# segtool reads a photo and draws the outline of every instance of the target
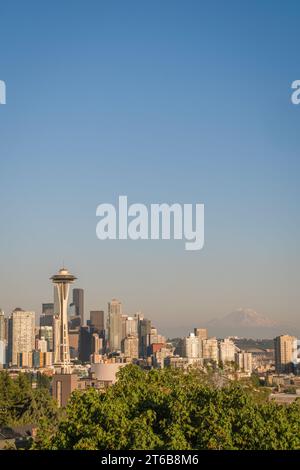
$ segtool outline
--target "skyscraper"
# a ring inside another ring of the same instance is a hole
[[[139,349],[138,345],[139,341],[137,336],[135,335],[127,335],[122,341],[122,351],[126,357],[133,359],[137,359],[139,356]]]
[[[127,336],[126,333],[126,327],[128,316],[129,315],[122,314],[121,321],[122,325],[121,332],[121,343],[123,339]]]
[[[98,333],[92,333],[92,354],[94,354],[98,355],[103,353],[103,339],[99,337]]]
[[[75,307],[75,315],[80,318],[80,322],[81,326],[84,326],[84,290],[80,288],[74,288],[73,291],[73,304]]]
[[[274,338],[275,354],[275,365],[276,371],[280,373],[285,372],[293,372],[294,367],[297,362],[297,338],[293,336],[287,335],[282,335]]]
[[[6,350],[7,344],[6,337],[7,339],[6,330],[6,320],[4,315],[4,311],[0,309],[0,370],[6,363]]]
[[[150,333],[149,341],[149,345],[154,344],[164,344],[166,341],[166,337],[160,334],[159,335],[157,328],[153,326],[151,326]]]
[[[41,314],[40,317],[40,327],[49,326],[47,327],[52,327],[53,325],[53,321],[54,315],[52,314]]]
[[[126,337],[130,335],[133,335],[138,336],[138,316],[135,315],[134,317],[128,316],[127,316],[124,327],[125,327],[124,332],[124,337]]]
[[[147,357],[148,353],[148,349],[150,344],[151,326],[151,321],[145,318],[143,318],[139,316],[138,328],[139,340],[139,356],[145,358]]]
[[[44,338],[47,342],[47,351],[53,351],[53,326],[41,326],[40,329],[40,338],[44,337]]]
[[[80,328],[79,330],[75,329],[77,330],[69,330],[69,337],[70,355],[71,359],[78,359],[79,355],[79,344]]]
[[[88,362],[90,360],[90,356],[92,353],[92,343],[93,339],[92,334],[89,327],[87,326],[83,326],[85,327],[80,327],[79,334],[79,357],[80,361],[84,362]]]
[[[108,303],[108,320],[107,318],[109,349],[111,351],[117,351],[121,350],[122,330],[122,304],[118,300],[114,299]]]
[[[208,335],[207,337],[207,329],[205,328],[194,328],[194,332],[195,336],[199,337],[202,341],[202,339],[207,339]]]
[[[5,337],[6,337],[5,332],[5,319],[3,310],[0,309],[0,341],[4,341]]]
[[[70,356],[68,332],[68,320],[67,316],[68,306],[69,286],[76,280],[76,277],[69,273],[67,269],[63,268],[58,273],[50,278],[57,288],[57,290],[59,305],[59,312],[55,322],[57,322],[54,334],[54,363],[61,368],[62,373],[70,373]]]
[[[17,365],[18,361],[18,353],[28,353],[33,351],[35,347],[35,313],[30,311],[25,311],[17,307],[12,313],[9,322],[9,360],[13,365]]]
[[[189,336],[184,338],[183,343],[183,356],[188,358],[191,359],[201,358],[202,356],[202,348],[201,339],[193,333],[189,333],[191,334]]]
[[[54,315],[54,303],[43,303],[42,306],[42,313],[45,314],[50,315]]]
[[[99,310],[97,311],[90,311],[90,322],[89,324],[91,328],[94,332],[98,333],[100,337],[104,338],[105,336],[104,317],[104,311]]]

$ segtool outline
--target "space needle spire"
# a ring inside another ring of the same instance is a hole
[[[57,289],[59,305],[59,309],[58,316],[56,320],[56,333],[54,336],[54,365],[60,368],[62,373],[71,373],[70,351],[69,347],[68,324],[68,307],[69,287],[76,279],[64,266],[59,272],[50,278]]]

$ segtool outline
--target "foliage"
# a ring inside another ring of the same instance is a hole
[[[37,372],[36,382],[37,386],[37,388],[43,388],[49,390],[50,390],[51,378],[46,375],[39,372]]]
[[[7,371],[0,371],[0,426],[10,426],[37,423],[44,418],[51,420],[55,420],[57,416],[57,409],[55,403],[52,399],[48,390],[44,386],[32,389],[32,378],[29,374],[19,373],[16,379],[11,378]]]
[[[210,384],[201,372],[190,370],[187,374],[183,371],[171,369],[144,371],[136,366],[130,365],[121,369],[117,383],[102,394],[93,388],[83,392],[75,391],[72,395],[65,413],[56,430],[43,426],[34,445],[34,449],[92,449],[96,450],[157,449],[170,450],[199,449],[300,449],[300,403],[297,401],[286,407],[266,400],[256,399],[256,394],[250,389],[251,385],[243,386],[236,382],[220,387]]]

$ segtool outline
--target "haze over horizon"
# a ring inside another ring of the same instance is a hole
[[[232,336],[237,336],[247,338],[260,339],[272,338],[279,335],[293,333],[291,334],[300,336],[300,329],[299,325],[285,322],[278,322],[270,319],[250,308],[238,308],[231,312],[208,319],[198,317],[193,324],[184,323],[183,318],[181,324],[165,323],[158,317],[154,322],[150,312],[146,313],[141,309],[132,310],[130,311],[126,310],[126,305],[121,299],[117,299],[122,302],[123,313],[129,316],[133,316],[137,313],[143,313],[145,317],[152,321],[152,325],[158,328],[158,330],[168,338],[181,337],[186,335],[193,331],[195,327],[207,328],[209,336],[225,337]],[[90,308],[85,308],[89,303],[86,299],[86,291],[84,297],[84,317],[85,325],[89,317],[90,310],[104,310],[105,316],[105,323],[107,316],[107,304],[94,306]],[[36,317],[36,324],[39,325],[39,318],[42,310],[40,305],[35,311]],[[72,298],[72,288],[69,297],[69,305],[71,308]],[[5,316],[9,316],[14,309],[4,312]],[[42,303],[53,302],[55,298],[50,298]],[[23,308],[18,306],[17,308]]]
[[[122,301],[126,314],[142,310],[160,329],[193,327],[243,308],[249,308],[275,321],[299,325],[299,241],[300,215],[299,154],[300,108],[291,104],[291,83],[300,76],[297,60],[299,29],[298,20],[299,4],[283,7],[281,2],[256,0],[246,6],[235,0],[225,4],[213,1],[209,3],[172,1],[144,3],[132,1],[129,9],[124,2],[72,2],[72,6],[55,2],[45,4],[33,0],[23,3],[1,5],[0,77],[7,85],[7,104],[0,107],[0,211],[2,219],[0,235],[0,306],[7,314],[17,306],[40,313],[42,302],[52,301],[52,287],[49,278],[64,264],[79,278],[74,287],[85,288],[86,310],[107,309],[107,302],[115,297]],[[96,206],[101,203],[117,204],[118,195],[127,195],[130,203],[205,203],[205,247],[200,252],[185,252],[182,241],[101,241],[96,238]]]

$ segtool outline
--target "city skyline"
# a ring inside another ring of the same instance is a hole
[[[193,323],[189,324],[180,324],[174,327],[171,323],[165,324],[158,319],[154,319],[154,324],[166,335],[170,338],[178,336],[181,337],[191,332],[197,324],[200,328],[209,328],[215,336],[222,338],[223,337],[233,336],[249,338],[271,338],[277,335],[293,333],[300,336],[300,328],[297,323],[293,324],[285,321],[277,322],[249,308],[238,308],[233,311],[213,318],[200,318]],[[120,310],[119,314],[121,322],[122,315],[133,316],[131,315],[142,314],[153,319],[151,312],[147,312],[142,308],[137,308],[130,310],[126,307],[124,310],[124,303],[123,299],[113,297],[109,300],[105,300],[91,308],[86,300],[86,290],[76,285],[70,292],[67,305],[67,309],[68,321],[75,321],[74,325],[86,326],[93,313],[96,314],[100,312],[103,316],[104,328],[109,332],[109,322],[111,305],[119,305]],[[54,313],[59,314],[60,310],[60,305],[56,287],[52,293],[52,299],[41,299],[38,309],[25,309],[35,313],[35,322],[38,326],[40,316],[53,308]],[[22,305],[17,302],[14,306],[9,309],[5,310],[0,306],[0,312],[2,310],[7,318],[11,315],[14,310],[19,309],[16,305]],[[68,272],[63,266],[59,272]],[[121,323],[120,324],[120,332],[117,334],[121,335]],[[120,336],[117,342],[122,341]],[[79,323],[75,320],[79,318]]]
[[[234,327],[237,320],[236,315],[232,320],[233,334],[228,337],[218,338],[201,325],[194,326],[194,331],[181,338],[167,339],[148,317],[139,312],[132,316],[125,314],[121,301],[114,298],[109,302],[105,329],[104,311],[90,311],[90,320],[84,325],[84,290],[75,286],[73,296],[69,304],[70,284],[79,279],[64,266],[49,279],[55,286],[53,302],[42,303],[43,314],[39,320],[39,326],[35,326],[35,312],[16,308],[7,319],[0,310],[0,361],[1,387],[10,390],[8,400],[15,395],[12,380],[17,386],[24,387],[28,380],[27,406],[36,391],[36,400],[43,396],[44,407],[52,394],[52,409],[77,406],[82,397],[88,397],[91,391],[95,400],[105,397],[109,389],[117,383],[125,383],[128,390],[128,377],[132,377],[136,395],[141,374],[156,374],[155,386],[150,390],[151,396],[157,392],[159,397],[170,395],[170,389],[164,380],[162,389],[158,385],[164,369],[174,384],[181,377],[187,378],[188,389],[192,383],[190,379],[194,378],[202,389],[207,391],[222,390],[234,397],[234,388],[238,383],[240,393],[243,387],[248,390],[249,398],[254,391],[258,400],[264,399],[266,403],[275,402],[276,406],[296,404],[299,397],[300,339],[289,334],[281,334],[271,339],[251,340],[234,336]],[[249,310],[247,320],[256,319],[262,328],[270,324],[267,319],[257,317]],[[35,425],[29,430],[31,438],[21,444],[25,446],[35,443]],[[52,435],[56,417],[54,413],[50,418]],[[8,401],[8,406],[4,403],[4,411],[19,408],[10,405]],[[179,387],[181,398],[184,388],[182,382]],[[2,441],[8,439],[6,434],[1,433]],[[89,402],[89,410],[93,410],[92,417],[96,412]],[[117,399],[123,401],[126,395],[122,394]],[[39,387],[43,387],[43,395],[39,394]],[[242,399],[244,408],[248,400]],[[147,394],[147,388],[143,387],[142,391]],[[4,412],[4,420],[9,415]],[[125,382],[121,379],[125,373]],[[149,403],[149,394],[145,402]],[[30,415],[25,419],[30,422]],[[36,405],[33,410],[40,409]]]
[[[56,310],[53,303],[43,304],[45,312],[39,320],[39,326],[35,326],[35,312],[16,308],[6,320],[0,309],[0,369],[46,369],[56,376],[53,392],[60,406],[70,392],[64,388],[65,377],[74,375],[76,368],[79,364],[85,368],[92,364],[92,374],[95,364],[102,364],[102,372],[113,373],[110,380],[114,380],[116,371],[125,364],[134,363],[146,368],[153,367],[162,368],[166,366],[185,367],[191,365],[204,370],[211,365],[222,370],[224,366],[233,374],[235,364],[242,375],[252,376],[253,354],[262,356],[255,359],[256,371],[267,372],[275,368],[276,372],[298,374],[300,359],[300,340],[295,336],[281,333],[273,339],[249,340],[230,334],[226,337],[220,338],[210,334],[207,328],[196,326],[193,331],[181,338],[168,339],[160,333],[156,326],[140,312],[131,316],[124,313],[122,303],[115,298],[108,302],[107,327],[105,332],[104,311],[90,311],[90,320],[86,323],[72,324],[72,317],[67,318],[69,287],[77,278],[64,267],[49,279],[55,284],[59,302]],[[84,291],[75,287],[76,296],[79,292],[83,301]]]

